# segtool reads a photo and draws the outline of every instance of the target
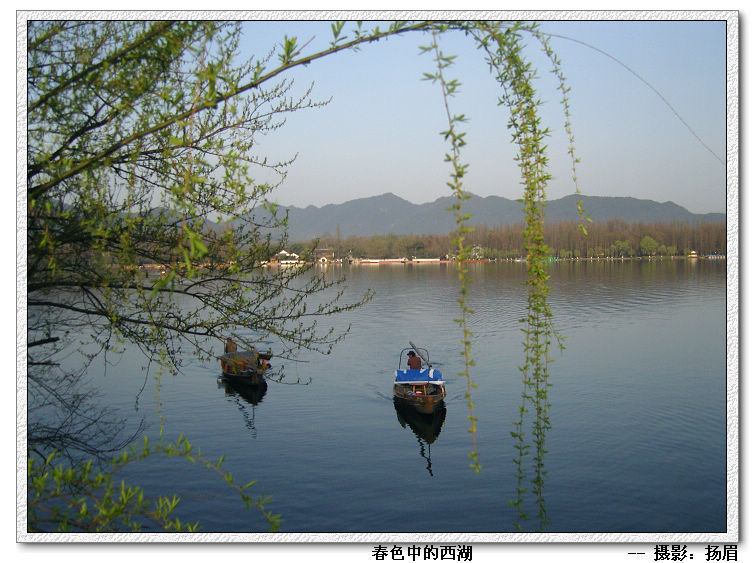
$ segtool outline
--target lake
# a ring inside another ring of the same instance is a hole
[[[251,493],[272,495],[270,509],[282,515],[281,533],[513,533],[516,472],[512,434],[522,391],[520,367],[523,361],[521,323],[525,313],[524,263],[471,264],[471,318],[475,415],[478,419],[477,447],[482,468],[477,475],[469,466],[472,446],[460,352],[456,272],[451,264],[331,266],[324,275],[346,275],[351,296],[373,288],[376,298],[358,310],[326,320],[339,327],[351,325],[350,335],[328,356],[302,353],[297,362],[283,360],[286,377],[282,382],[270,381],[265,390],[236,389],[219,380],[219,364],[188,359],[182,376],[162,376],[157,394],[154,370],[146,376],[140,354],[130,350],[103,376],[97,376],[107,400],[135,425],[144,417],[150,439],[159,437],[158,401],[167,439],[183,434],[210,459],[225,455],[225,467],[241,482],[256,481]],[[549,265],[554,326],[565,338],[565,351],[554,350],[550,373],[550,428],[546,440],[544,493],[548,516],[547,533],[726,533],[726,498],[726,262],[679,260],[602,262],[559,262]],[[124,476],[150,493],[174,493],[183,497],[176,514],[183,521],[199,521],[203,532],[266,532],[266,524],[255,509],[246,510],[238,495],[206,468],[175,459],[157,458],[130,468]],[[435,416],[422,417],[393,403],[392,381],[401,351],[410,341],[429,350],[432,362],[447,379],[447,398]],[[527,533],[538,529],[535,500],[524,496],[531,520],[523,525]]]

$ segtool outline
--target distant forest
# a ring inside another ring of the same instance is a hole
[[[552,256],[566,258],[656,256],[682,256],[694,251],[701,255],[726,254],[726,222],[711,223],[703,222],[692,224],[686,222],[648,223],[614,219],[587,224],[588,237],[583,235],[575,221],[545,223],[545,239]],[[349,256],[365,258],[443,258],[453,256],[450,235],[406,235],[384,234],[365,237],[351,236],[344,238],[326,232],[319,240],[289,244],[289,250],[302,254],[313,243],[319,248],[327,248],[334,252],[336,258]],[[473,247],[474,258],[504,259],[523,257],[522,223],[495,226],[479,225],[468,235],[467,243]]]

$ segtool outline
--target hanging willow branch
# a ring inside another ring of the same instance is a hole
[[[550,35],[541,32],[534,26],[531,30],[540,43],[543,51],[550,61],[552,66],[551,71],[556,77],[558,82],[558,88],[562,95],[560,102],[562,106],[565,120],[564,129],[568,138],[568,145],[567,149],[571,162],[572,180],[577,194],[581,194],[577,173],[577,164],[581,161],[576,155],[576,147],[575,136],[572,128],[571,113],[569,98],[570,89],[567,85],[566,78],[561,66],[561,61],[550,45]],[[585,223],[591,223],[592,219],[587,214],[583,207],[583,202],[580,198],[576,204],[579,217],[583,222],[578,223],[578,227],[584,236],[588,236]]]
[[[517,473],[516,500],[511,502],[517,511],[515,525],[520,530],[522,521],[528,518],[524,508],[524,494],[528,491],[526,480],[529,474],[524,464],[525,458],[533,445],[532,477],[529,482],[536,500],[540,528],[544,529],[548,521],[544,493],[545,475],[544,462],[546,433],[550,427],[548,390],[550,386],[548,369],[550,347],[554,339],[561,342],[551,323],[552,315],[548,301],[549,290],[547,268],[548,250],[544,237],[544,228],[546,197],[545,188],[550,179],[544,141],[550,131],[541,124],[538,109],[541,103],[537,98],[533,84],[536,73],[523,54],[524,45],[523,33],[536,34],[536,24],[516,23],[504,29],[490,24],[481,24],[474,35],[485,52],[491,69],[502,88],[503,93],[498,102],[510,112],[509,126],[513,141],[518,149],[517,160],[524,188],[523,204],[525,217],[524,244],[527,255],[527,316],[524,322],[524,364],[520,367],[523,387],[518,419],[511,434],[515,441]],[[529,412],[532,419],[531,445],[525,435],[525,417]],[[565,96],[568,90],[563,85],[562,91]],[[551,58],[558,69],[556,58]]]
[[[471,281],[465,263],[471,252],[471,247],[466,242],[466,234],[474,230],[466,224],[471,215],[463,213],[462,203],[471,196],[463,190],[463,178],[469,165],[461,163],[460,156],[461,149],[466,143],[464,139],[466,134],[458,130],[458,125],[466,120],[464,115],[452,115],[449,102],[450,98],[454,96],[460,85],[457,80],[447,80],[442,71],[452,65],[455,57],[443,55],[438,44],[438,35],[444,28],[433,31],[431,46],[420,48],[424,51],[432,51],[438,71],[434,74],[426,73],[424,79],[440,83],[445,111],[449,128],[441,133],[451,146],[451,152],[445,155],[445,161],[451,164],[452,170],[450,174],[451,180],[446,184],[453,190],[455,202],[450,209],[454,213],[456,220],[456,229],[451,236],[457,252],[456,267],[460,285],[460,295],[458,299],[460,310],[460,318],[454,320],[462,330],[462,355],[464,359],[464,370],[458,375],[465,377],[467,386],[465,394],[469,411],[468,418],[470,422],[469,431],[472,435],[473,449],[469,456],[472,460],[471,467],[478,473],[480,468],[476,442],[477,418],[474,414],[474,402],[472,398],[472,389],[478,387],[472,382],[470,371],[474,364],[471,354],[471,340],[473,336],[468,326],[468,318],[473,312],[469,307],[467,300],[469,293],[468,285]]]

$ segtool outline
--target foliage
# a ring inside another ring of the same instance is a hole
[[[459,125],[467,119],[462,115],[452,115],[450,108],[450,101],[459,87],[459,81],[447,79],[443,71],[451,66],[455,57],[444,55],[439,48],[438,35],[445,27],[432,33],[432,44],[422,49],[433,53],[438,72],[425,74],[425,79],[440,83],[446,116],[449,128],[441,133],[451,146],[451,152],[445,155],[445,161],[451,164],[450,181],[446,183],[453,191],[455,202],[449,210],[453,212],[456,220],[456,229],[451,235],[451,241],[457,258],[455,262],[460,286],[460,295],[457,300],[460,308],[460,318],[455,320],[462,332],[461,344],[464,369],[459,375],[464,377],[466,381],[465,397],[469,412],[467,417],[470,422],[469,431],[472,435],[473,443],[472,452],[468,455],[472,460],[471,467],[478,473],[481,467],[476,444],[477,418],[474,414],[474,402],[472,398],[472,389],[476,387],[471,378],[470,369],[475,365],[471,352],[471,342],[473,335],[469,327],[469,318],[473,313],[467,302],[470,279],[465,262],[471,257],[472,246],[467,243],[467,234],[474,230],[466,224],[472,216],[463,212],[463,202],[471,196],[463,190],[463,178],[468,167],[460,161],[460,151],[465,145],[465,134],[459,130]]]
[[[642,255],[649,256],[655,255],[659,245],[651,236],[647,235],[642,238],[640,242],[640,248]]]
[[[129,464],[160,454],[170,457],[178,456],[191,463],[199,462],[220,475],[240,496],[247,508],[256,507],[269,525],[269,531],[274,532],[280,527],[280,516],[266,509],[270,497],[251,498],[247,491],[256,483],[252,482],[242,486],[238,485],[230,473],[222,471],[222,458],[215,463],[210,462],[182,436],[174,443],[161,442],[151,446],[145,436],[141,448],[131,447],[114,459],[107,471],[95,471],[91,460],[77,465],[54,464],[55,453],[51,454],[41,463],[33,458],[28,458],[28,519],[30,532],[129,532],[152,531],[155,525],[162,531],[177,532],[195,532],[199,530],[199,523],[183,523],[173,515],[181,500],[176,495],[147,498],[141,486],[128,486],[122,479],[119,484],[114,482],[115,475]]]
[[[320,105],[307,97],[289,99],[290,80],[264,87],[264,60],[236,65],[239,28],[237,24],[206,22],[29,22],[28,303],[30,311],[39,311],[29,331],[53,338],[59,330],[58,312],[81,319],[105,345],[117,336],[137,343],[154,359],[162,354],[177,368],[182,344],[212,354],[210,346],[240,324],[253,335],[274,334],[285,349],[305,347],[327,352],[342,336],[320,331],[313,319],[352,308],[360,303],[338,304],[337,294],[328,304],[307,311],[304,297],[331,289],[324,280],[300,270],[269,274],[260,265],[279,248],[270,235],[285,223],[266,198],[274,186],[255,182],[252,172],[265,168],[284,177],[288,162],[269,162],[252,150],[258,138],[282,126],[282,114]],[[191,313],[177,315],[173,300],[179,295]],[[153,264],[164,271],[163,276],[151,277],[145,267]],[[209,229],[206,220],[221,218],[224,229]]]
[[[511,503],[517,508],[516,528],[521,528],[521,520],[527,517],[523,509],[523,494],[527,491],[525,480],[529,477],[524,465],[524,458],[529,452],[531,444],[527,442],[524,429],[525,417],[530,408],[534,409],[532,425],[532,442],[535,452],[530,482],[536,499],[541,530],[548,523],[544,492],[545,480],[545,441],[547,432],[550,428],[548,390],[550,386],[548,368],[552,339],[559,339],[551,324],[551,311],[548,303],[549,287],[545,262],[551,252],[545,241],[544,232],[546,186],[550,176],[547,171],[547,159],[544,141],[548,134],[548,129],[542,126],[538,111],[539,104],[534,86],[536,72],[524,57],[524,33],[539,38],[547,55],[552,55],[544,37],[538,34],[536,25],[516,22],[504,29],[493,30],[490,26],[483,28],[488,34],[477,34],[476,37],[503,92],[499,103],[507,108],[510,114],[509,127],[513,142],[518,148],[517,158],[524,187],[524,250],[526,254],[528,302],[524,330],[524,365],[520,367],[523,386],[518,420],[511,434],[515,441],[517,474],[517,499]],[[567,91],[560,73],[558,60],[551,57],[565,95]],[[569,132],[568,106],[565,107]]]
[[[50,374],[72,347],[84,350],[85,362],[126,342],[139,347],[149,358],[178,372],[183,349],[211,359],[219,340],[233,333],[248,347],[264,334],[278,337],[280,356],[302,347],[327,352],[346,335],[320,329],[316,319],[361,305],[370,295],[350,304],[341,302],[342,281],[330,282],[301,268],[268,273],[261,265],[286,240],[275,242],[271,235],[287,223],[266,198],[275,185],[257,183],[251,174],[267,169],[283,179],[289,162],[270,162],[253,149],[259,137],[280,128],[284,114],[321,105],[305,97],[290,99],[290,80],[266,86],[273,75],[262,75],[268,59],[236,63],[240,25],[226,22],[34,21],[28,24],[27,304],[29,311],[28,355],[30,412],[54,403],[69,413],[61,419],[88,418],[76,404],[80,391],[58,400],[62,383],[71,379],[71,372]],[[61,448],[75,432],[75,425],[46,432],[44,444],[36,440],[35,419],[30,420],[30,446]],[[222,229],[209,228],[207,220],[222,220]],[[328,294],[313,307],[311,297]]]

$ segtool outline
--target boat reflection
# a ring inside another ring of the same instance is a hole
[[[218,385],[224,389],[227,396],[238,396],[248,403],[254,406],[263,400],[268,388],[267,381],[263,378],[258,383],[250,384],[240,379],[218,378]]]
[[[244,419],[246,427],[252,432],[252,436],[256,438],[255,411],[257,406],[263,399],[269,386],[263,377],[257,384],[251,384],[239,378],[228,378],[222,377],[217,379],[219,388],[223,388],[227,397],[233,398]]]
[[[394,396],[394,402],[397,418],[403,428],[409,427],[417,438],[420,449],[420,454],[427,462],[427,469],[430,475],[433,476],[430,446],[438,438],[444,423],[446,415],[446,407],[443,400],[435,404],[433,409],[428,412],[420,412],[412,401]]]

